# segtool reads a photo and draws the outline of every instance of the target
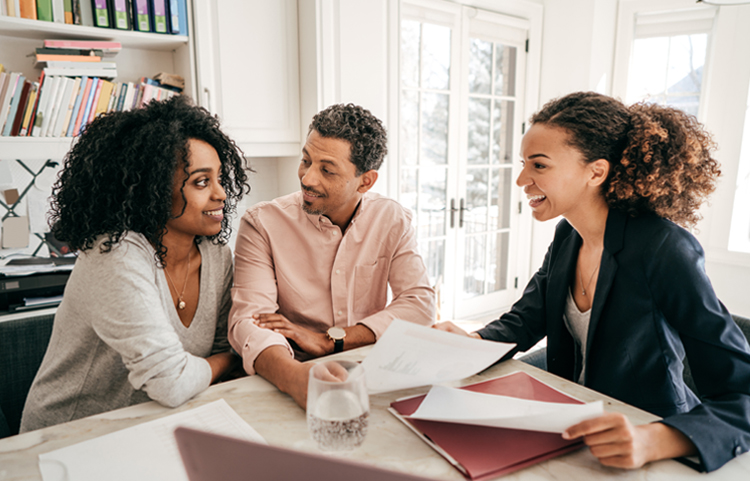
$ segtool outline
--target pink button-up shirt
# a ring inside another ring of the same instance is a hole
[[[365,325],[379,338],[393,319],[397,318],[425,325],[433,323],[436,315],[435,292],[429,284],[424,262],[418,252],[410,212],[394,200],[369,192],[363,196],[356,214],[344,234],[325,216],[308,214],[303,211],[301,193],[297,192],[250,208],[242,217],[235,249],[235,270],[232,294],[233,304],[229,321],[229,340],[236,351],[242,354],[245,370],[253,375],[255,358],[266,348],[273,345],[284,345],[294,354],[284,335],[255,326],[252,318],[253,314],[280,313],[292,322],[318,332],[324,332],[331,326]],[[393,297],[392,302],[386,307],[389,283]]]

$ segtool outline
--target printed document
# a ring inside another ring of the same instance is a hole
[[[561,433],[567,428],[585,420],[603,415],[603,406],[601,401],[584,404],[575,404],[544,402],[470,391],[442,386],[433,386],[418,408],[410,417],[416,419],[428,420],[495,427],[557,433]]]
[[[125,429],[40,455],[40,470],[44,481],[107,481],[131,480],[188,481],[173,433],[177,427],[183,426],[266,444],[262,437],[227,404],[225,400],[221,399],[199,407]]]
[[[514,344],[503,343],[476,339],[445,332],[397,319],[393,321],[362,363],[365,373],[369,393],[379,393],[438,383],[451,382],[465,378],[483,370],[496,362],[513,349]]]

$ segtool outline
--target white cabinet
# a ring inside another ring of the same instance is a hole
[[[114,59],[118,67],[117,81],[136,81],[144,76],[151,77],[159,72],[170,72],[184,76],[186,83],[186,92],[195,98],[194,63],[189,37],[107,29],[49,22],[4,16],[0,16],[0,61],[7,70],[21,72],[28,78],[36,80],[41,71],[34,68],[34,62],[28,55],[41,46],[44,39],[76,39],[116,41],[122,43],[122,50]],[[61,159],[71,146],[72,138],[0,137],[0,159]]]
[[[299,70],[297,8],[297,0],[194,0],[193,8],[196,43],[198,97],[200,104],[221,117],[223,129],[238,143],[247,156],[279,157],[299,155],[301,138],[299,114]]]

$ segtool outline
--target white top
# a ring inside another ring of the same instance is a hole
[[[177,315],[163,269],[157,266],[154,249],[141,234],[129,233],[107,253],[100,252],[101,237],[92,248],[80,254],[66,286],[63,301],[58,308],[48,349],[28,395],[21,423],[22,432],[36,429],[151,400],[172,407],[180,405],[210,385],[211,369],[204,357],[229,349],[226,333],[226,321],[231,304],[232,256],[228,246],[215,245],[205,239],[198,245],[201,254],[200,293],[197,309],[190,327],[184,327]]]
[[[586,363],[586,346],[591,314],[591,309],[581,312],[576,304],[570,289],[569,289],[564,316],[566,326],[576,343],[581,353],[582,367],[580,375],[577,382],[582,385],[585,379]]]

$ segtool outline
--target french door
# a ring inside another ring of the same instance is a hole
[[[519,168],[517,161],[524,112],[523,97],[528,27],[526,21],[447,2],[422,1],[401,3],[399,170],[399,200],[413,211],[420,251],[426,262],[431,282],[439,289],[440,318],[470,318],[507,308],[519,295],[517,269],[529,261],[515,255],[519,242],[528,242],[529,233],[520,230],[520,190],[513,184]]]

